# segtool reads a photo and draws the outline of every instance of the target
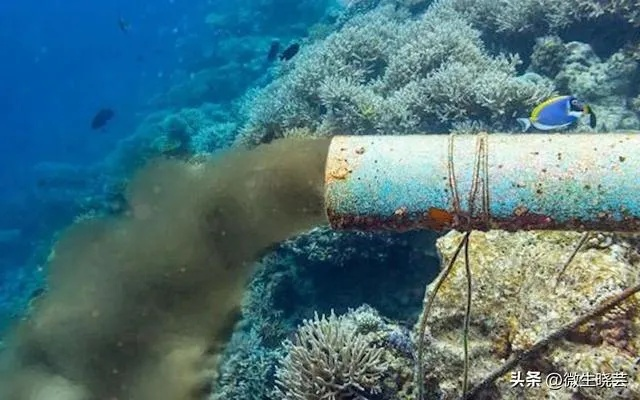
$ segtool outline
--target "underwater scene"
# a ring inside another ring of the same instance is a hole
[[[0,400],[406,400],[493,399],[640,399],[640,0],[152,0],[103,2],[22,0],[0,3],[0,156]]]

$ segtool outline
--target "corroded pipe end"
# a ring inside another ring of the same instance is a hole
[[[325,202],[328,221],[334,229],[383,230],[403,231],[421,228],[426,229],[441,230],[452,227],[454,216],[442,206],[446,204],[446,195],[430,207],[424,208],[424,202],[433,197],[433,179],[428,176],[430,169],[428,151],[425,140],[426,135],[406,136],[398,143],[392,141],[390,136],[337,136],[333,138],[329,149],[325,177]],[[445,142],[447,137],[433,136],[431,142]]]

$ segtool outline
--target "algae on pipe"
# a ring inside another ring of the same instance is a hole
[[[341,136],[334,137],[330,145],[325,174],[325,200],[327,216],[334,229],[380,230],[443,229],[474,230],[504,229],[509,231],[544,229],[561,230],[640,231],[640,134],[480,134],[474,135]]]

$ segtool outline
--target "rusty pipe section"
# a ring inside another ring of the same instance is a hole
[[[334,136],[329,149],[325,179],[325,200],[327,216],[334,229],[391,230],[433,229],[484,230],[494,229],[517,230],[551,229],[560,230],[640,231],[640,134],[480,134],[474,135],[344,136]]]

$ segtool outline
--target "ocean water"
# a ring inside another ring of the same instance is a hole
[[[95,3],[77,0],[41,2],[27,0],[0,3],[0,318],[0,400],[67,400],[105,398],[125,400],[244,399],[387,399],[414,398],[418,390],[410,372],[416,367],[416,324],[422,311],[424,290],[442,268],[442,231],[347,232],[328,228],[319,188],[330,135],[475,134],[479,132],[522,134],[523,119],[528,132],[603,134],[640,131],[640,4],[635,0],[496,1],[492,0],[180,0]],[[339,348],[368,348],[370,365],[356,373],[313,368],[313,360]],[[427,378],[428,399],[462,395],[447,384],[446,373],[435,372]],[[446,354],[442,360],[428,358],[427,369],[462,363]],[[627,398],[640,398],[638,378],[629,377]],[[629,362],[639,350],[629,343],[620,366]],[[113,114],[93,127],[100,109]],[[462,320],[442,315],[440,319],[455,326]],[[315,356],[304,353],[305,345],[321,349]],[[324,339],[311,340],[313,328],[324,333]],[[617,398],[609,394],[585,392],[595,398]],[[635,249],[632,239],[620,247]],[[508,392],[501,386],[488,395]],[[335,378],[335,386],[321,383]]]
[[[7,55],[2,68],[6,78],[2,83],[2,166],[0,173],[2,208],[0,231],[2,285],[15,286],[14,279],[21,279],[20,288],[3,290],[2,314],[14,312],[13,296],[25,297],[34,286],[29,277],[45,261],[52,238],[78,215],[87,211],[79,203],[90,197],[100,197],[105,188],[100,176],[109,173],[108,156],[117,150],[119,142],[133,134],[144,119],[151,113],[220,99],[228,104],[266,70],[259,66],[253,74],[234,73],[234,93],[224,93],[226,88],[213,85],[203,98],[158,106],[153,104],[154,97],[167,92],[173,86],[189,80],[191,75],[205,69],[234,68],[236,63],[245,61],[232,44],[220,49],[222,41],[246,35],[296,34],[296,28],[280,27],[277,21],[257,21],[233,22],[241,7],[230,2],[203,2],[167,1],[160,3],[111,3],[98,6],[84,2],[16,3],[2,4],[0,44]],[[91,121],[98,110],[105,107],[113,109],[116,115],[103,129],[91,130]],[[209,15],[231,15],[229,21],[208,25],[205,17]],[[280,8],[278,4],[263,7],[268,14]],[[120,18],[130,26],[126,32],[119,28]],[[293,15],[304,16],[305,10],[293,11]],[[318,17],[309,11],[309,23]],[[262,56],[269,48],[255,50]],[[17,270],[21,277],[4,277],[13,275]]]

